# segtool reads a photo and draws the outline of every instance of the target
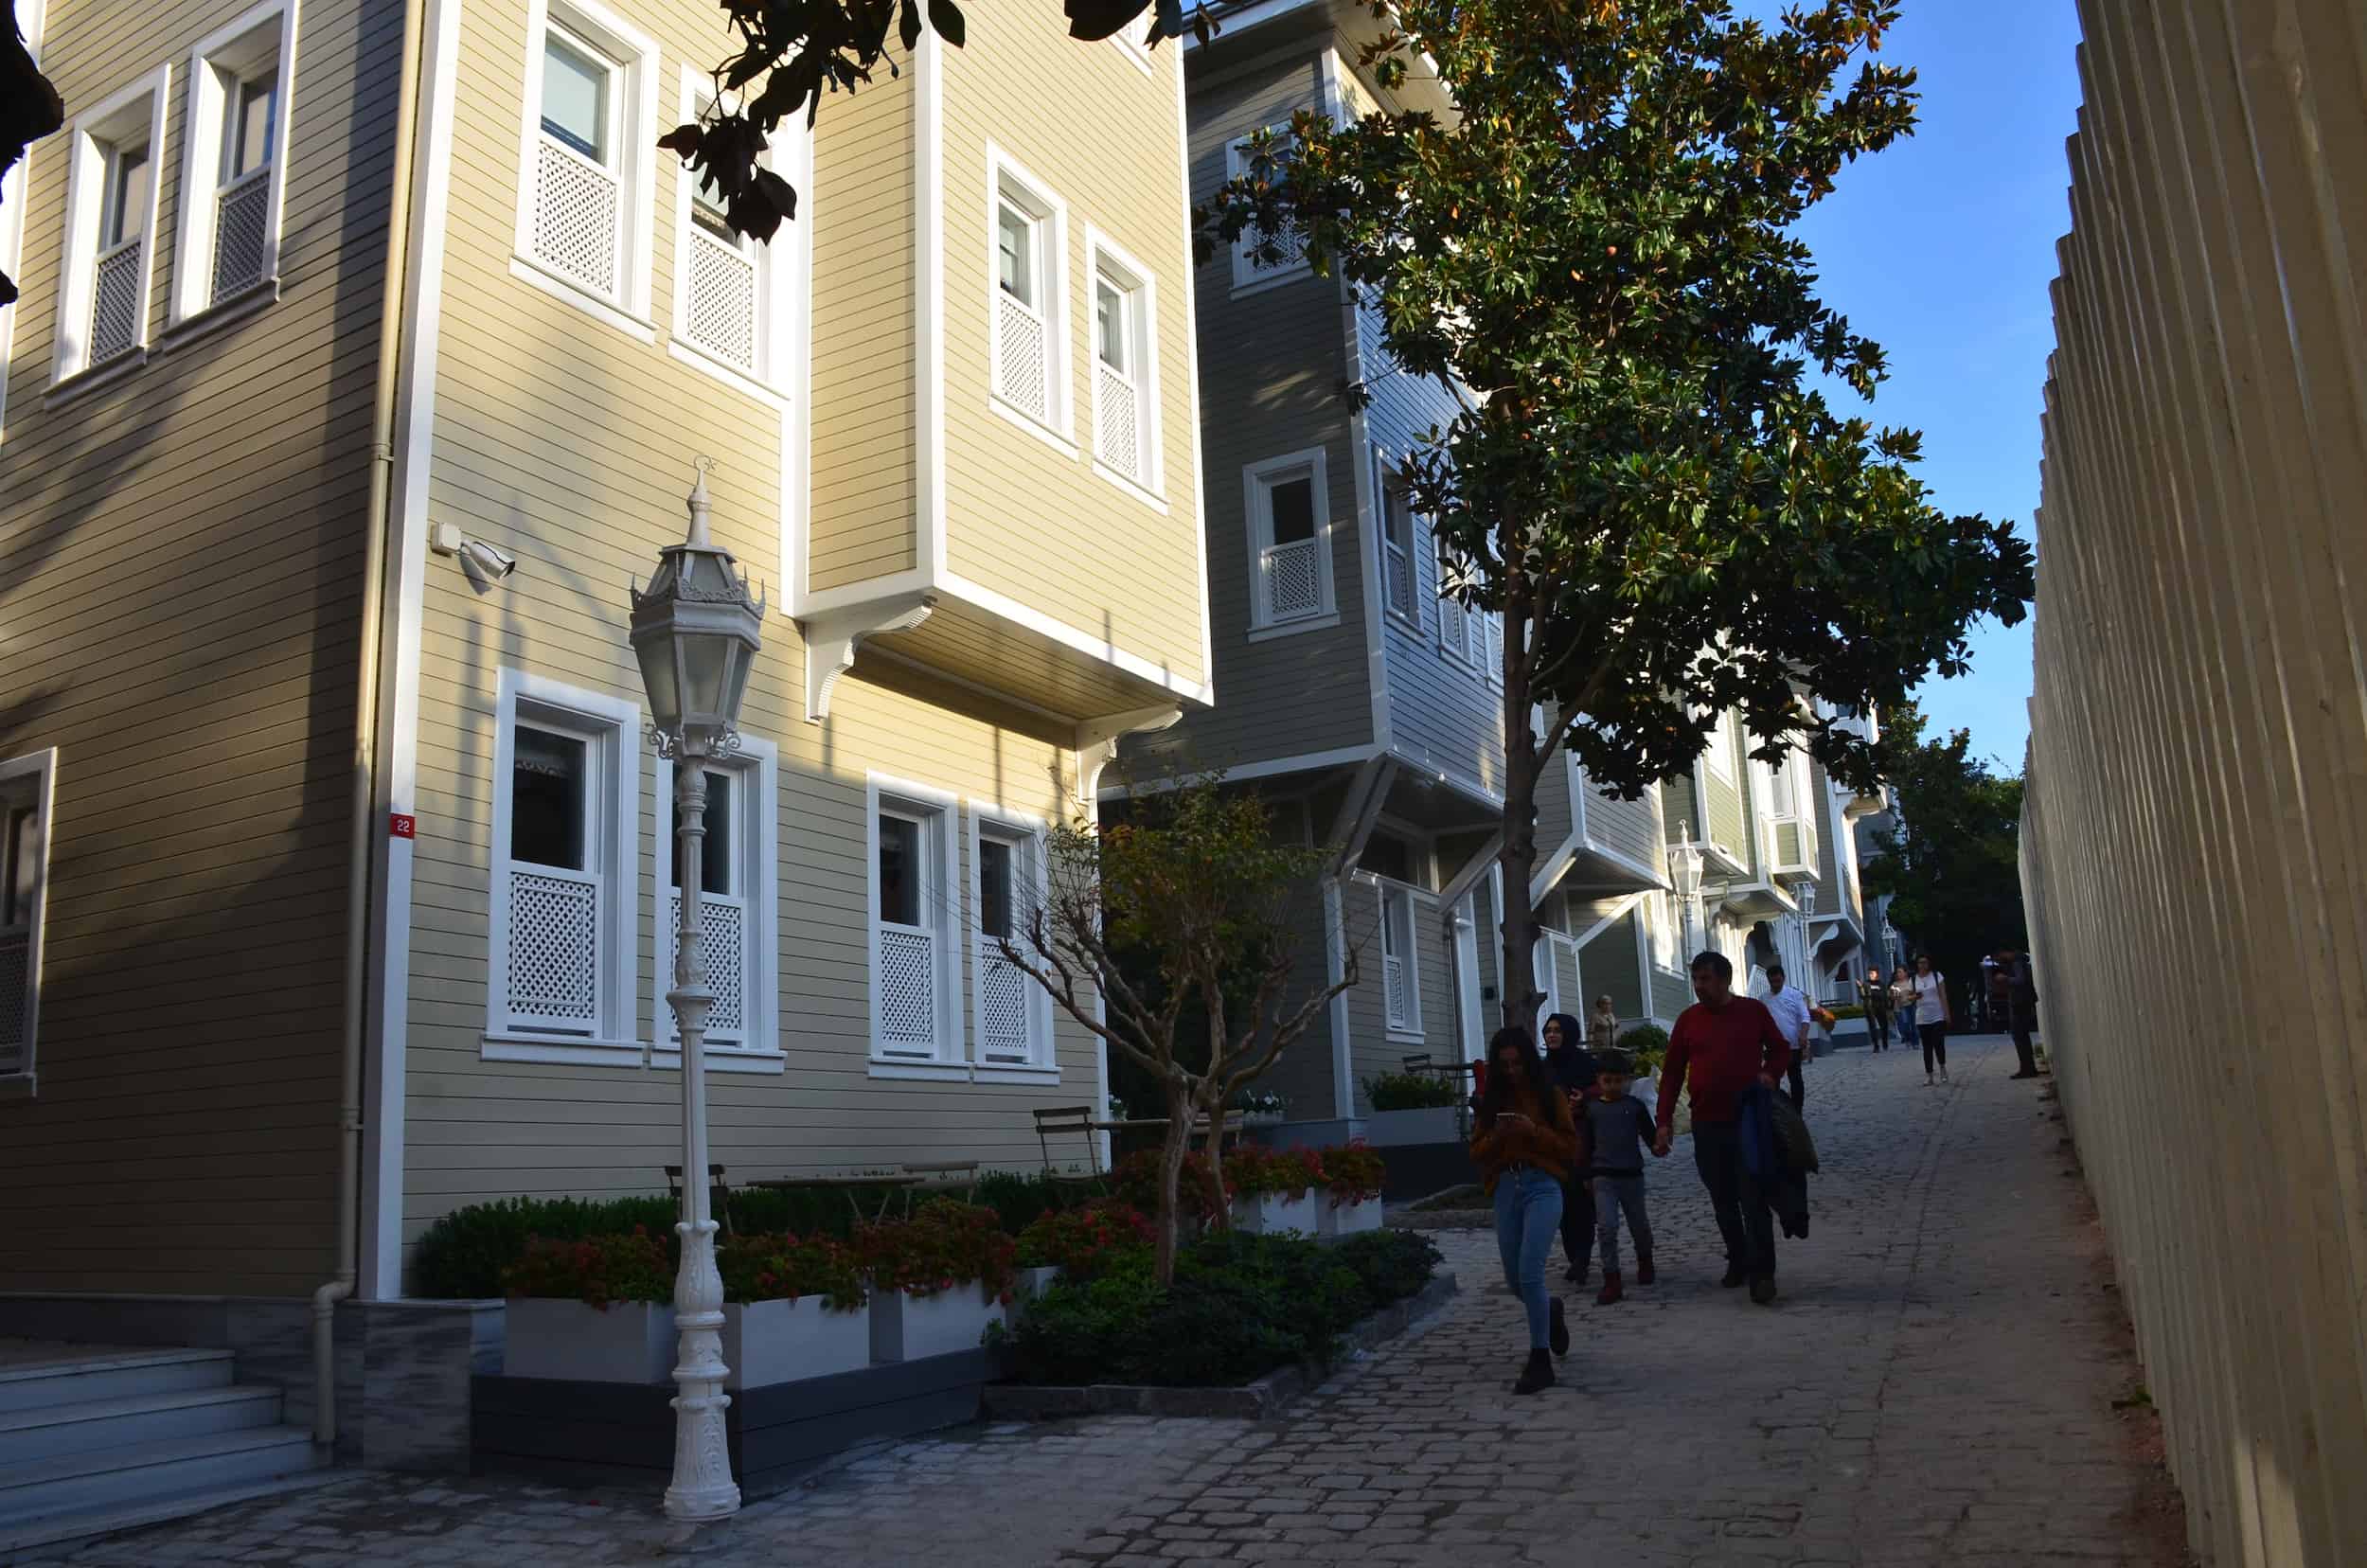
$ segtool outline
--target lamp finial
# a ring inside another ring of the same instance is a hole
[[[702,454],[694,457],[695,482],[687,500],[690,526],[687,543],[704,548],[710,545],[709,519],[711,504],[706,483],[707,472],[715,466],[711,458]]]

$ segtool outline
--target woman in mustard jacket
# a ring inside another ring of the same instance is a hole
[[[1556,1381],[1552,1355],[1567,1354],[1569,1337],[1560,1299],[1547,1297],[1544,1273],[1561,1216],[1564,1185],[1575,1167],[1578,1134],[1565,1096],[1557,1089],[1525,1029],[1507,1026],[1490,1040],[1486,1085],[1478,1113],[1471,1155],[1494,1202],[1496,1228],[1506,1282],[1526,1309],[1530,1356],[1512,1391],[1518,1395],[1535,1394]]]

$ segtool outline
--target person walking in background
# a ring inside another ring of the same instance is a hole
[[[1804,992],[1787,983],[1787,971],[1781,964],[1773,964],[1766,970],[1770,990],[1764,1001],[1792,1051],[1787,1071],[1789,1095],[1795,1109],[1803,1108],[1806,1096],[1801,1064],[1809,1051],[1811,1009]]]
[[[1628,1089],[1633,1062],[1616,1050],[1597,1059],[1600,1071],[1596,1094],[1585,1104],[1582,1149],[1592,1192],[1605,1280],[1595,1301],[1598,1306],[1616,1304],[1624,1295],[1618,1239],[1619,1223],[1624,1213],[1636,1256],[1636,1281],[1641,1287],[1654,1284],[1653,1239],[1646,1206],[1643,1155],[1657,1144],[1653,1114]]]
[[[1544,1025],[1545,1061],[1549,1075],[1571,1107],[1574,1124],[1584,1116],[1584,1102],[1596,1087],[1597,1057],[1581,1043],[1578,1022],[1571,1014],[1550,1014]],[[1565,1281],[1582,1285],[1587,1278],[1594,1229],[1591,1189],[1582,1170],[1575,1170],[1565,1184],[1559,1230],[1566,1260]]]
[[[1897,1016],[1901,1043],[1912,1045],[1916,1042],[1917,1035],[1915,1021],[1916,998],[1912,971],[1902,969],[1895,972],[1892,989],[1894,1013]]]
[[[1931,1084],[1935,1060],[1939,1082],[1949,1082],[1945,1040],[1953,1019],[1944,975],[1935,971],[1928,954],[1916,957],[1914,973],[1909,978],[1915,1000],[1915,1022],[1920,1035],[1927,1076],[1927,1086]]]
[[[1995,955],[2003,983],[2002,989],[2006,1018],[2013,1038],[2019,1063],[2018,1069],[2011,1077],[2017,1080],[2039,1077],[2032,1036],[2036,1026],[2036,1001],[2035,985],[2028,953],[2002,948]]]
[[[1790,1047],[1769,1009],[1759,1001],[1733,993],[1733,964],[1723,953],[1705,950],[1691,961],[1691,980],[1699,1001],[1680,1014],[1663,1064],[1656,1119],[1655,1156],[1665,1156],[1673,1143],[1676,1103],[1689,1083],[1697,1170],[1710,1198],[1727,1255],[1728,1268],[1720,1282],[1726,1289],[1749,1284],[1753,1302],[1766,1306],[1776,1298],[1773,1221],[1769,1196],[1746,1167],[1737,1119],[1743,1092],[1756,1082],[1771,1088],[1788,1067]]]
[[[1505,1279],[1525,1309],[1529,1356],[1512,1392],[1530,1396],[1555,1383],[1552,1355],[1567,1354],[1569,1337],[1560,1299],[1548,1297],[1543,1273],[1561,1216],[1563,1188],[1575,1167],[1578,1138],[1567,1097],[1552,1079],[1523,1027],[1506,1026],[1490,1039],[1486,1081],[1470,1154],[1493,1201],[1497,1236]]]
[[[1869,968],[1859,987],[1861,1007],[1865,1014],[1871,1049],[1878,1053],[1888,1049],[1892,1025],[1891,991],[1878,968]]]
[[[1609,1053],[1617,1048],[1618,1022],[1611,997],[1606,993],[1595,998],[1593,1010],[1588,1022],[1587,1046],[1598,1056]]]

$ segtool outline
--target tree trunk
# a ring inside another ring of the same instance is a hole
[[[1222,1124],[1221,1095],[1212,1095],[1212,1103],[1207,1109],[1211,1134],[1208,1149],[1208,1179],[1212,1206],[1212,1229],[1230,1229],[1230,1205],[1226,1195],[1222,1161],[1221,1139]]]
[[[1180,1178],[1189,1144],[1190,1106],[1184,1089],[1170,1082],[1166,1091],[1168,1118],[1162,1149],[1158,1208],[1155,1218],[1156,1246],[1155,1276],[1162,1287],[1172,1284],[1179,1244],[1180,1212]]]
[[[1504,1023],[1537,1034],[1536,1008],[1541,999],[1533,967],[1538,926],[1528,893],[1536,861],[1536,792],[1541,771],[1531,720],[1530,596],[1525,579],[1517,572],[1507,574],[1504,644],[1504,730],[1505,763],[1503,845],[1498,857],[1504,886],[1500,990]]]

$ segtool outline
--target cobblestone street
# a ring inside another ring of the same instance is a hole
[[[1464,1289],[1433,1321],[1353,1367],[1273,1425],[1128,1418],[968,1431],[869,1452],[786,1496],[756,1505],[696,1553],[697,1562],[1059,1567],[1201,1561],[1601,1564],[1633,1568],[1759,1564],[2165,1565],[2181,1561],[2177,1505],[2150,1454],[2151,1427],[2097,1231],[2043,1083],[2008,1081],[2013,1053],[1999,1040],[1955,1042],[1956,1084],[1928,1090],[1914,1053],[1849,1051],[1810,1066],[1807,1107],[1824,1168],[1811,1189],[1812,1237],[1782,1245],[1779,1301],[1771,1310],[1718,1287],[1714,1234],[1685,1143],[1649,1172],[1662,1282],[1610,1309],[1570,1292],[1574,1346],[1557,1387],[1533,1399],[1508,1396],[1523,1345],[1486,1233],[1439,1234]],[[84,1568],[170,1563],[336,1564],[343,1568],[576,1568],[650,1560],[663,1534],[648,1503],[480,1481],[372,1477],[84,1546],[65,1559]]]

